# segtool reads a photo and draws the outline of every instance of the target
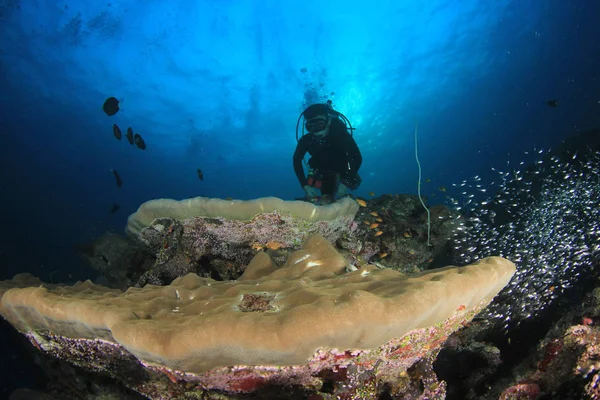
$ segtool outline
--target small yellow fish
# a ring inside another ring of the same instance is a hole
[[[378,213],[376,212],[371,212],[370,215],[377,217],[378,215]]]
[[[274,241],[271,241],[266,243],[265,247],[271,250],[277,250],[282,248],[285,247],[285,244],[278,242]]]
[[[373,191],[369,192],[370,197],[371,196],[375,196],[375,192],[371,192]]]
[[[380,225],[376,223],[374,223],[370,225],[370,229],[374,229],[378,227]]]
[[[379,236],[383,234],[383,231],[377,231],[375,234],[375,236]]]
[[[378,222],[382,222],[384,221],[380,218],[376,218],[376,221]]]
[[[431,178],[428,178],[424,181],[427,183],[431,182]]]
[[[367,206],[366,201],[358,198],[356,200],[359,205],[363,207],[366,207]]]
[[[406,238],[411,238],[412,236],[408,231],[406,232],[404,232],[403,236]]]
[[[441,186],[437,189],[439,189],[439,191],[443,192],[447,192],[445,191],[447,190],[445,186]]]
[[[387,253],[383,252],[378,254],[380,258],[384,258],[389,254]]]
[[[363,223],[367,225],[370,225],[371,223],[371,222],[367,220],[363,220]]]

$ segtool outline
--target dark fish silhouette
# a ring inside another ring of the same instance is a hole
[[[550,100],[545,103],[549,106],[554,108],[558,106],[559,105],[559,101],[557,100]]]
[[[114,136],[117,140],[121,140],[122,134],[122,133],[119,127],[115,124],[113,126],[113,132]]]
[[[140,135],[136,133],[134,137],[134,142],[137,147],[143,150],[144,150],[147,148],[145,143],[143,139]]]
[[[134,142],[134,136],[133,131],[131,127],[128,127],[127,130],[126,137],[128,141],[132,146]]]
[[[115,177],[117,186],[119,189],[122,186],[123,182],[118,173],[115,169],[111,169],[111,171]]]
[[[198,177],[202,182],[203,180],[203,173],[201,169],[199,168],[198,167],[197,172]]]
[[[113,214],[117,212],[117,211],[121,209],[121,206],[119,204],[115,203],[114,203],[110,209],[110,213]]]
[[[105,100],[105,101],[103,105],[103,110],[108,116],[112,116],[116,114],[119,110],[119,100],[118,100],[114,97],[110,97]]]

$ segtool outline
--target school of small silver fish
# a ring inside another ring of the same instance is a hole
[[[507,330],[551,305],[566,291],[574,287],[592,274],[592,267],[600,258],[600,152],[592,152],[582,160],[578,160],[576,153],[566,157],[550,156],[542,157],[545,151],[537,149],[533,166],[525,170],[523,161],[516,169],[509,171],[494,170],[498,175],[498,179],[488,185],[483,185],[479,176],[453,186],[461,191],[460,198],[450,199],[452,206],[462,212],[465,217],[458,217],[456,230],[453,239],[456,265],[463,265],[487,256],[498,255],[513,261],[517,267],[517,272],[509,285],[488,308],[485,316],[501,322],[502,329]]]

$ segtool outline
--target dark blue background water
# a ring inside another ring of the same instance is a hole
[[[1,213],[0,279],[27,271],[45,280],[64,281],[93,278],[97,275],[80,261],[71,246],[86,242],[110,229],[122,232],[128,215],[146,200],[162,197],[181,198],[192,196],[251,198],[271,195],[290,200],[303,194],[291,166],[297,118],[309,99],[332,99],[335,108],[346,115],[357,129],[354,136],[363,154],[362,185],[356,194],[367,198],[369,193],[416,193],[417,171],[414,154],[414,125],[419,123],[419,155],[423,170],[423,193],[433,202],[443,201],[442,186],[452,195],[451,184],[476,175],[487,176],[493,168],[528,160],[525,151],[554,146],[575,133],[600,126],[600,3],[596,1],[398,1],[377,1],[375,6],[343,1],[166,1],[73,2],[0,0],[0,207]],[[113,122],[124,130],[130,125],[144,137],[149,149],[142,151],[112,137]],[[123,98],[121,111],[111,118],[100,107],[108,96]],[[125,184],[117,188],[110,168],[118,170]],[[123,208],[113,215],[108,212],[115,201]],[[197,179],[196,168],[204,170],[204,182]],[[547,106],[548,100],[558,100],[558,107]]]

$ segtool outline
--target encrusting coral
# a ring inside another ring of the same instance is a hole
[[[88,366],[95,371],[102,370],[120,379],[114,363],[102,362],[102,357],[118,357],[131,365],[137,359],[150,371],[164,371],[173,386],[166,387],[146,382],[123,382],[151,398],[168,398],[165,393],[179,390],[178,382],[196,382],[196,391],[217,390],[231,393],[256,391],[268,385],[282,387],[299,386],[304,393],[319,393],[326,379],[341,383],[333,391],[364,389],[366,376],[373,384],[373,393],[385,390],[398,392],[414,378],[406,377],[406,369],[437,352],[447,336],[486,304],[509,282],[516,269],[511,261],[492,256],[467,267],[448,267],[412,276],[368,266],[348,273],[348,263],[323,236],[316,235],[308,239],[301,250],[291,253],[285,265],[278,268],[266,254],[260,253],[248,266],[239,280],[221,282],[189,274],[164,287],[148,285],[143,288],[131,288],[124,292],[97,286],[88,281],[69,287],[38,285],[28,287],[24,277],[0,283],[0,314],[41,349],[57,357]],[[81,347],[89,346],[96,356],[91,361],[82,359]],[[443,391],[443,386],[433,381],[427,390]],[[344,371],[343,376],[329,377],[324,372]]]

